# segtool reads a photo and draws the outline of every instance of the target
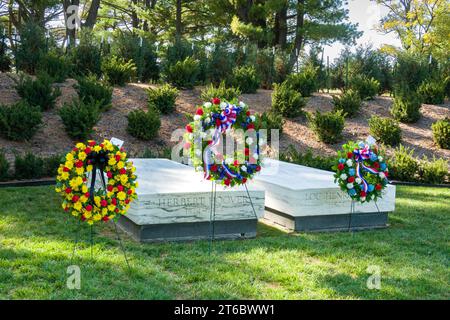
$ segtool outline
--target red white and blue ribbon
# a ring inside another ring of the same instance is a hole
[[[364,148],[362,149],[355,149],[353,152],[356,163],[356,174],[358,178],[360,178],[363,184],[363,191],[366,192],[368,191],[368,184],[366,180],[364,178],[361,172],[361,168],[365,171],[376,175],[379,173],[377,169],[371,167],[364,164],[364,161],[369,159],[373,152],[370,150],[370,146],[366,144]]]

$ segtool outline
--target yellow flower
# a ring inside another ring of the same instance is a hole
[[[82,193],[87,193],[88,191],[88,187],[85,185],[83,185],[82,188]]]
[[[76,172],[78,175],[82,175],[84,173],[84,169],[82,167],[80,168],[76,168]]]
[[[85,150],[86,146],[82,143],[77,143],[76,146],[77,149],[81,150]]]
[[[120,192],[117,194],[117,198],[122,201],[124,201],[126,198],[126,193],[124,192]]]
[[[114,157],[111,157],[108,162],[108,165],[112,166],[116,164],[117,163]]]
[[[105,216],[108,214],[108,209],[107,208],[103,208],[102,211],[102,215]]]
[[[101,198],[99,196],[95,196],[94,199],[94,201],[98,208],[99,206],[100,208],[100,204]]]
[[[87,154],[84,152],[79,152],[78,157],[79,159],[83,161],[87,158]]]
[[[89,225],[93,225],[93,220],[87,220],[87,222]]]
[[[84,203],[83,204],[87,202],[89,199],[85,196],[84,195],[80,197],[80,202]]]
[[[112,204],[108,205],[108,210],[112,212],[113,211],[114,211],[116,207]]]
[[[84,215],[86,219],[92,218],[90,217],[92,216],[91,212],[87,211],[85,211]]]
[[[135,186],[137,189],[139,185],[137,181],[135,182]]]
[[[97,221],[101,220],[102,216],[99,214],[95,214],[94,216],[94,220]]]
[[[81,211],[82,207],[82,203],[79,201],[74,204],[74,209],[78,211]]]
[[[61,189],[59,188],[55,188],[55,192],[60,193],[61,191]]]
[[[60,166],[57,171],[60,176],[63,172],[63,166]]]
[[[77,216],[80,214],[76,211],[72,211],[71,214],[76,217]]]
[[[68,153],[66,156],[66,160],[69,162],[73,162],[74,158],[73,154],[72,153]]]
[[[99,152],[103,149],[98,145],[97,145],[92,149],[96,152]]]
[[[93,166],[92,165],[88,165],[86,169],[87,172],[91,172],[93,170]]]
[[[125,165],[123,161],[119,161],[117,164],[118,169],[120,169],[124,168]]]
[[[126,184],[128,181],[128,176],[126,175],[120,175],[120,180],[122,184]]]
[[[70,186],[75,189],[79,186],[83,184],[83,181],[81,177],[77,177],[73,179],[70,182]]]
[[[65,163],[65,167],[69,168],[67,169],[72,169],[73,167],[73,161],[66,161]]]
[[[61,180],[68,180],[69,178],[69,173],[67,172],[63,172],[60,177],[61,177]]]

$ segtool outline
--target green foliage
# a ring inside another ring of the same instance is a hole
[[[257,76],[258,82],[258,87],[261,87],[265,89],[271,89],[274,82],[275,76],[276,70],[275,72],[274,58],[273,53],[271,48],[266,48],[258,51],[256,55],[256,64],[255,62]],[[244,91],[243,89],[243,93],[247,93]]]
[[[408,52],[410,51],[405,51],[398,54],[394,71],[394,79],[395,87],[406,87],[413,91],[417,90],[420,85],[429,75],[429,67],[427,59],[424,55]]]
[[[324,170],[333,171],[332,168],[335,164],[335,157],[331,156],[329,157],[315,156],[311,149],[307,149],[306,153],[301,153],[300,151],[296,150],[294,146],[290,145],[286,153],[280,153],[280,160],[297,164],[305,166]]]
[[[302,97],[300,93],[293,89],[286,81],[281,84],[274,84],[274,90],[272,94],[272,108],[273,112],[278,113],[284,116],[284,117],[293,118],[303,114],[303,109],[306,104],[306,99]]]
[[[379,141],[387,145],[394,146],[400,143],[401,137],[401,130],[398,122],[392,119],[388,118],[382,118],[374,115],[368,120],[370,134]]]
[[[444,184],[449,173],[448,168],[448,161],[441,158],[437,160],[434,156],[432,161],[429,161],[427,157],[423,156],[421,163],[420,161],[419,169],[421,180],[426,183],[435,184]]]
[[[333,96],[333,102],[335,110],[342,110],[347,116],[352,117],[359,113],[362,103],[361,98],[358,92],[350,89],[343,93],[339,96]]]
[[[260,121],[261,129],[267,129],[267,138],[271,140],[271,129],[278,129],[279,131],[279,136],[281,136],[283,129],[284,120],[282,115],[273,111],[268,111],[270,112],[263,112],[260,116]]]
[[[167,147],[165,149],[159,150],[154,151],[154,150],[147,148],[146,147],[144,151],[142,154],[141,158],[147,158],[151,159],[156,158],[171,159],[171,157],[172,149]]]
[[[199,69],[199,62],[193,58],[189,57],[181,61],[178,61],[174,64],[167,67],[165,77],[167,81],[173,85],[178,88],[184,88],[189,89],[193,88],[196,82]]]
[[[446,149],[450,149],[450,119],[448,118],[444,118],[446,119],[439,120],[432,124],[432,126],[433,138],[436,144],[441,148]]]
[[[221,100],[232,101],[238,100],[239,96],[241,95],[241,91],[237,88],[231,87],[226,87],[225,81],[222,81],[218,87],[216,87],[212,84],[211,84],[207,86],[201,91],[201,95],[200,97],[202,101],[210,101],[214,98],[220,98]]]
[[[124,86],[127,83],[131,81],[132,77],[134,77],[136,73],[136,66],[132,60],[128,61],[122,58],[116,56],[112,56],[109,58],[104,58],[102,65],[102,70],[104,74],[106,80],[112,85]]]
[[[3,35],[3,34],[5,30],[0,24],[0,72],[9,72],[11,69],[11,59],[7,52],[6,36]]]
[[[371,100],[379,93],[380,89],[380,83],[372,77],[372,79],[365,75],[355,75],[350,81],[350,88],[358,92],[362,100]]]
[[[256,93],[258,88],[260,87],[260,81],[257,74],[255,67],[251,66],[243,66],[234,68],[232,73],[231,82],[232,86],[239,88],[242,93]]]
[[[41,60],[46,51],[46,41],[45,36],[44,29],[32,22],[28,22],[23,25],[19,30],[20,34],[20,42],[18,42],[15,53],[16,62],[16,66],[18,70],[24,71],[30,74],[35,74],[37,70]]]
[[[18,141],[24,141],[32,138],[39,128],[42,122],[42,114],[38,107],[30,106],[26,101],[20,101],[17,103],[9,106],[5,105],[0,105],[0,134],[8,139]]]
[[[296,73],[290,74],[287,78],[287,82],[291,87],[302,95],[302,96],[307,97],[311,96],[318,88],[317,69],[313,66],[309,65],[304,67],[300,73]]]
[[[233,66],[236,64],[233,60],[232,54],[228,51],[224,45],[218,45],[215,46],[213,51],[211,52],[207,62],[206,73],[206,80],[210,82],[215,85],[219,85],[223,81],[227,80],[233,72]]]
[[[309,122],[311,128],[316,134],[320,141],[327,143],[335,143],[342,138],[342,132],[344,128],[345,124],[345,117],[343,111],[341,110],[330,112],[322,113],[317,110],[314,115],[312,114],[307,114]]]
[[[41,58],[37,67],[37,74],[45,73],[49,75],[53,82],[61,83],[65,81],[73,71],[73,67],[70,60],[65,56],[61,56],[54,52],[49,52]]]
[[[10,165],[5,156],[5,155],[1,149],[0,152],[0,181],[6,181],[9,177],[9,173]]]
[[[157,61],[157,55],[153,44],[149,38],[142,37],[142,47],[140,46],[141,42],[139,35],[120,30],[116,33],[111,46],[111,53],[116,56],[120,57],[127,61],[133,61],[136,65],[136,73],[139,81],[145,82],[151,80],[156,82],[159,78],[159,67]]]
[[[43,170],[43,176],[48,177],[55,177],[56,175],[62,159],[64,159],[64,155],[53,155],[42,159],[44,160]]]
[[[36,156],[31,152],[27,152],[24,156],[17,155],[15,159],[15,173],[14,175],[16,179],[38,179],[43,177],[44,171],[44,161],[40,157]]]
[[[95,75],[89,75],[89,76],[78,78],[75,87],[79,97],[83,102],[87,104],[91,101],[96,101],[100,103],[100,111],[102,112],[106,111],[110,109],[112,105],[112,98],[113,88],[106,83],[97,79]]]
[[[101,101],[95,101],[91,100],[87,102],[83,102],[82,100],[74,100],[70,103],[66,103],[59,111],[59,114],[63,122],[66,131],[70,138],[82,141],[87,140],[93,132],[93,128],[100,118],[100,110],[102,103]]]
[[[193,54],[192,46],[189,42],[184,39],[177,39],[173,44],[168,46],[167,48],[165,60],[165,64],[166,66],[170,66],[175,64],[179,61],[182,61],[189,57],[191,57]]]
[[[441,81],[431,80],[429,81],[425,81],[418,87],[418,92],[423,102],[428,104],[432,104],[436,105],[444,103],[446,93],[445,92],[445,83]]]
[[[77,46],[72,48],[70,52],[70,57],[72,62],[74,66],[74,73],[79,76],[83,76],[91,74],[95,74],[97,77],[101,77],[102,72],[101,68],[102,64],[101,52],[99,44],[96,40],[94,36],[93,32],[87,29],[83,29],[80,35],[80,42]]]
[[[127,130],[130,135],[139,139],[144,140],[150,140],[157,136],[159,129],[161,125],[160,115],[157,110],[153,108],[149,108],[148,113],[141,110],[137,110],[133,111],[128,114],[128,125]]]
[[[420,111],[421,105],[421,100],[418,94],[414,91],[409,90],[405,88],[396,92],[395,95],[394,102],[391,109],[391,113],[394,118],[399,121],[407,123],[413,123],[419,120],[421,115]]]
[[[38,75],[36,79],[33,80],[31,77],[22,75],[16,85],[16,89],[19,96],[29,103],[32,107],[33,106],[39,107],[43,111],[49,110],[55,107],[56,100],[61,94],[59,88],[52,88],[52,81],[51,77],[44,73]]]
[[[394,151],[393,155],[390,159],[389,164],[389,173],[391,178],[396,179],[402,181],[416,181],[417,179],[416,175],[418,171],[419,167],[419,163],[413,155],[413,150],[410,149],[400,144]]]
[[[158,110],[163,114],[168,114],[172,113],[175,109],[175,102],[177,97],[179,93],[177,89],[168,84],[164,84],[164,85],[155,89],[149,88],[147,92],[148,94],[148,103],[150,108],[154,107]]]

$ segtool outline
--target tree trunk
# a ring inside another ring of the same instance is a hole
[[[132,20],[132,25],[133,29],[138,29],[139,27],[140,22],[136,12],[133,5],[132,12],[131,16]],[[132,2],[134,6],[135,4],[136,5],[138,0],[132,0]]]
[[[69,6],[74,5],[79,6],[79,0],[64,0],[63,5],[64,12],[64,16],[66,27],[66,37],[68,41],[68,47],[72,47],[75,43],[76,35],[76,28],[69,28],[68,23],[68,18],[69,18],[67,10],[68,10]]]
[[[274,40],[274,45],[277,46],[282,47],[280,48],[285,49],[287,44],[287,35],[288,31],[287,20],[287,5],[285,5],[280,11],[276,13],[275,18],[275,24],[274,31],[275,35]]]
[[[95,25],[97,21],[98,9],[99,11],[100,4],[100,0],[92,0],[91,6],[90,6],[89,10],[88,15],[85,22],[84,21],[83,27],[89,28],[93,28]]]
[[[301,50],[304,42],[304,29],[303,31],[304,23],[304,6],[305,0],[298,0],[297,7],[297,14],[296,29],[295,36],[294,47],[291,53],[289,64],[290,69],[292,69],[298,59]]]
[[[182,0],[177,0],[176,5],[176,38],[177,40],[181,39],[182,33]]]

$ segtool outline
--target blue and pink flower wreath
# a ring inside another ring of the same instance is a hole
[[[375,201],[382,197],[383,191],[389,182],[388,181],[389,169],[373,138],[369,137],[367,143],[361,142],[357,143],[353,142],[349,142],[343,146],[343,150],[338,152],[338,158],[337,163],[333,168],[336,172],[334,176],[341,189],[347,193],[354,201],[363,202]]]
[[[261,170],[260,144],[263,142],[259,135],[259,119],[256,115],[252,115],[248,107],[245,103],[241,102],[237,105],[226,101],[222,101],[218,98],[214,98],[211,102],[207,102],[197,109],[194,120],[186,126],[186,133],[184,137],[185,142],[184,147],[188,151],[192,164],[196,171],[204,172],[204,178],[226,186],[232,186],[245,184],[250,179]],[[233,155],[224,155],[217,150],[222,140],[222,136],[233,131],[236,127],[254,133],[253,137],[246,137],[243,154],[239,151],[235,151]],[[244,159],[244,161],[239,161],[236,159]]]

